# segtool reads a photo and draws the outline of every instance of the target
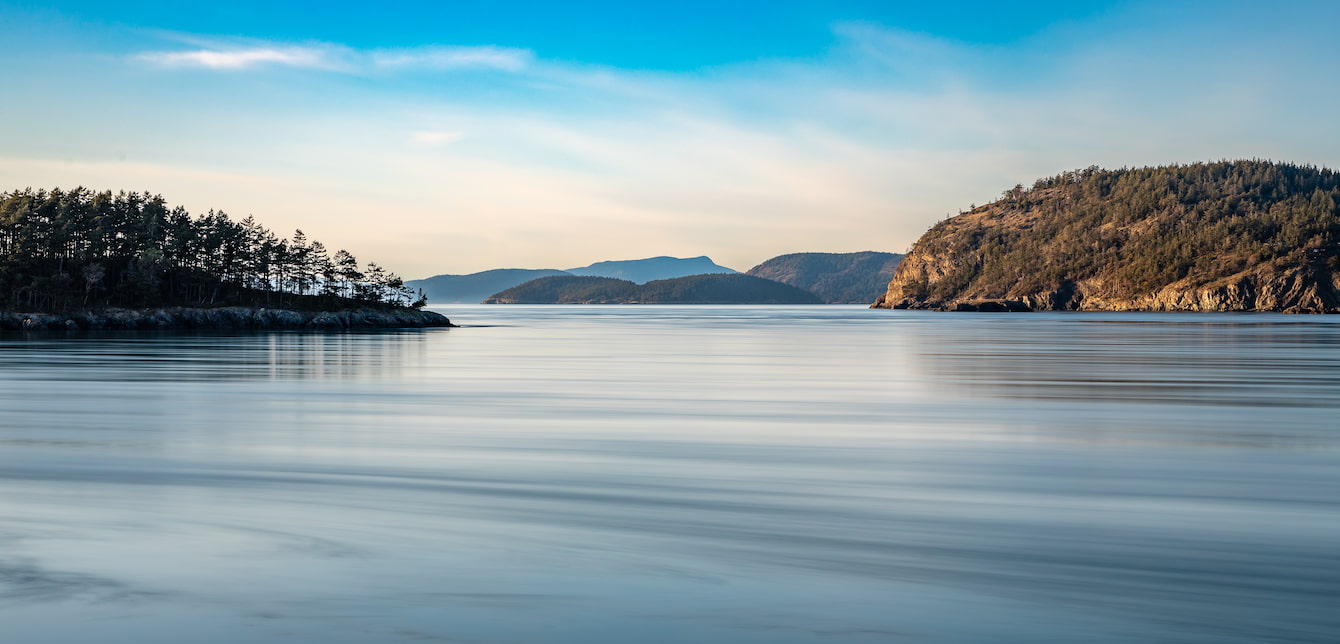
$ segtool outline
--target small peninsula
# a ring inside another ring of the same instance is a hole
[[[1329,169],[1259,160],[1248,160],[1111,170],[1092,167],[1038,180],[1030,189],[1018,184],[999,199],[938,223],[916,242],[873,308],[991,311],[1063,310],[1126,311],[1268,311],[1294,313],[1340,313],[1340,175]]]
[[[0,193],[0,329],[320,329],[452,326],[447,317],[422,309],[427,299],[406,287],[402,279],[374,263],[363,264],[343,249],[331,254],[321,242],[308,239],[300,229],[288,240],[277,236],[250,217],[236,223],[221,211],[193,216],[182,206],[169,206],[161,196],[146,193],[76,190],[22,190]]]
[[[696,275],[648,282],[644,284],[613,278],[590,276],[554,276],[537,279],[503,291],[485,300],[484,304],[822,304],[821,300],[811,293],[785,284],[743,274],[717,274]]]

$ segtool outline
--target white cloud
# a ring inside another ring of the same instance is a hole
[[[447,69],[482,68],[516,72],[523,69],[533,60],[533,54],[529,50],[489,46],[477,47],[451,47],[435,46],[409,49],[373,51],[370,55],[371,62],[376,66],[384,68],[412,68]]]
[[[492,46],[428,46],[412,48],[358,50],[335,44],[291,45],[252,42],[240,43],[207,42],[192,38],[192,44],[200,48],[181,51],[157,51],[138,53],[135,59],[169,67],[203,68],[213,70],[244,70],[271,66],[351,73],[365,73],[376,70],[453,70],[476,69],[518,72],[529,66],[535,56],[529,50]]]
[[[335,70],[341,67],[327,49],[293,46],[289,47],[266,47],[231,49],[202,49],[190,51],[166,52],[149,52],[138,55],[140,59],[165,66],[180,67],[199,67],[218,70],[238,70],[270,65],[310,69]]]

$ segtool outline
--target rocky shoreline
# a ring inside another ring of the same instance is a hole
[[[439,313],[410,309],[385,310],[363,309],[340,311],[297,311],[281,309],[240,307],[208,308],[111,309],[60,314],[0,312],[0,330],[299,330],[304,329],[317,330],[442,327],[454,327],[449,319]]]
[[[948,272],[942,267],[953,264],[952,257],[913,253],[889,284],[888,292],[872,304],[872,308],[975,312],[1080,311],[1131,312],[1274,312],[1296,314],[1340,314],[1340,275],[1316,266],[1285,266],[1263,265],[1204,284],[1183,280],[1135,297],[1113,293],[1099,278],[1070,282],[1059,288],[1007,298],[964,297],[936,299],[918,295],[922,285],[942,278]]]

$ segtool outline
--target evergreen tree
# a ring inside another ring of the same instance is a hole
[[[223,304],[315,306],[316,301],[347,307],[355,297],[369,305],[402,304],[412,299],[398,277],[373,264],[366,277],[351,254],[341,250],[331,259],[324,245],[297,230],[291,240],[281,239],[249,217],[237,223],[218,210],[194,218],[182,207],[170,207],[161,196],[138,193],[94,192],[81,187],[70,190],[25,190],[0,193],[0,308],[34,311],[55,311],[94,306],[210,306]]]

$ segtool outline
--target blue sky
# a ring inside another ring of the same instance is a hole
[[[925,228],[952,211],[989,200],[1013,184],[1074,167],[1139,165],[1258,156],[1336,167],[1340,133],[1332,114],[1340,90],[1329,78],[1340,51],[1330,31],[1340,20],[1340,3],[1127,2],[949,3],[839,2],[519,3],[398,3],[392,8],[336,3],[0,3],[0,80],[8,90],[0,106],[0,188],[71,186],[152,191],[199,212],[214,207],[239,217],[251,214],[278,231],[301,227],[311,236],[412,277],[504,267],[566,267],[607,259],[703,254],[742,270],[773,255],[802,251],[905,250]]]
[[[629,68],[682,70],[773,57],[804,57],[822,54],[833,42],[830,24],[847,21],[867,21],[971,43],[1006,43],[1027,37],[1061,21],[1089,19],[1118,5],[1113,2],[1042,1],[1027,3],[973,2],[948,3],[830,0],[822,2],[746,1],[681,1],[670,3],[597,2],[396,2],[384,7],[362,2],[265,2],[246,0],[232,3],[104,2],[41,3],[7,3],[21,12],[69,17],[92,24],[146,27],[197,34],[242,35],[264,40],[337,42],[353,47],[411,47],[437,42],[469,46],[498,45],[533,49],[553,59]]]

